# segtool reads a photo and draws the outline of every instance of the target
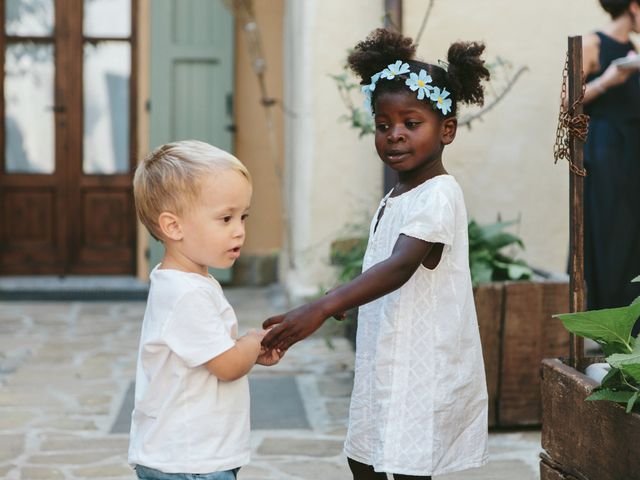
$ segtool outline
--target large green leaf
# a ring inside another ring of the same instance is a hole
[[[611,401],[619,403],[627,403],[633,397],[634,393],[633,391],[617,391],[609,389],[598,389],[593,392],[590,396],[585,399],[588,401],[595,401],[604,400]]]
[[[575,334],[601,342],[609,344],[614,343],[619,343],[626,346],[630,345],[631,337],[631,331],[636,320],[640,314],[640,304],[634,304],[624,307],[563,314],[555,315],[555,317],[560,318],[566,329]],[[631,353],[630,349],[624,353]]]
[[[630,282],[640,282],[640,275],[636,277]]]
[[[628,354],[615,354],[608,356],[606,360],[611,366],[620,370],[626,375],[632,377],[636,382],[640,383],[640,342],[636,342],[633,352]]]
[[[602,380],[601,382],[601,386],[608,389],[615,388],[619,388],[622,386],[626,386],[623,381],[623,377],[619,369],[612,367]]]

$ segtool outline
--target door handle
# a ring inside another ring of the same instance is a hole
[[[46,110],[52,111],[56,113],[63,113],[66,111],[66,107],[63,105],[52,105],[46,107]]]

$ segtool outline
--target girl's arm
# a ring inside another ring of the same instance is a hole
[[[399,288],[406,283],[432,250],[434,244],[401,234],[398,239],[389,258],[375,265],[351,281],[333,290],[323,297],[295,309],[287,313],[270,318],[262,324],[264,328],[274,327],[268,332],[262,342],[265,348],[285,351],[293,344],[305,338],[317,330],[328,317],[370,302]]]
[[[238,379],[247,374],[255,364],[261,352],[261,342],[265,333],[252,330],[237,340],[235,346],[221,354],[208,361],[205,365],[209,372],[220,380],[225,381],[233,381]]]

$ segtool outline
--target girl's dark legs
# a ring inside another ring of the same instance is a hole
[[[376,472],[374,471],[373,467],[356,461],[348,457],[348,463],[352,473],[354,480],[386,480],[387,478],[386,473]],[[394,474],[393,477],[396,480],[431,480],[431,476],[420,476],[402,475]]]

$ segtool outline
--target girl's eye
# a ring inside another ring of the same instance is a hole
[[[387,130],[388,129],[388,125],[384,124],[376,124],[376,129],[381,132],[383,132]]]
[[[421,122],[415,121],[408,121],[404,123],[407,127],[408,128],[414,128],[418,126]]]

